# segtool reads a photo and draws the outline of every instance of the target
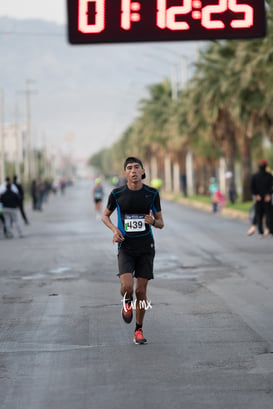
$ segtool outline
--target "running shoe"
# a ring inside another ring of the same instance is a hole
[[[131,304],[125,303],[122,308],[121,313],[123,319],[127,324],[131,323],[131,322],[133,318],[133,309]]]
[[[133,340],[135,344],[144,344],[148,341],[144,338],[143,333],[141,327],[140,329],[135,331],[134,337]]]

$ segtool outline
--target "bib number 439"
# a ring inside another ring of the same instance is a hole
[[[124,223],[125,231],[128,232],[140,232],[145,231],[145,223],[144,216],[136,215],[126,215],[125,218]]]

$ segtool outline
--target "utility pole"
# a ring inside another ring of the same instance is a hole
[[[4,181],[6,176],[5,173],[5,153],[4,134],[4,92],[1,88],[0,91],[0,183]]]
[[[32,90],[30,90],[30,84],[34,82],[34,81],[27,79],[25,82],[25,90],[23,91],[19,91],[19,93],[23,93],[25,95],[26,113],[26,137],[24,147],[24,180],[25,182],[29,182],[32,176],[33,168],[33,161],[31,149],[32,148],[31,139],[31,119],[30,98],[31,94],[35,94],[36,92]]]
[[[21,158],[20,152],[20,148],[22,147],[19,135],[18,122],[18,109],[17,100],[15,100],[15,109],[14,113],[15,117],[14,130],[14,135],[16,147],[15,169],[15,174],[19,177],[17,178],[21,179],[20,168],[20,156]]]
[[[188,65],[187,56],[183,55],[181,55],[181,89],[184,89],[186,87],[188,80]]]
[[[171,81],[172,87],[172,99],[175,101],[177,101],[178,97],[177,77],[177,65],[175,64],[173,64],[172,67]]]

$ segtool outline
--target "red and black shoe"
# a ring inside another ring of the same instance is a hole
[[[136,329],[133,340],[135,344],[144,344],[148,341],[144,338],[142,328],[141,328],[137,330]]]
[[[121,311],[121,315],[125,323],[130,324],[133,318],[133,309],[131,303],[124,303]]]

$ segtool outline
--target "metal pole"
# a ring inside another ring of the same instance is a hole
[[[181,65],[182,66],[181,73],[181,89],[184,89],[187,84],[188,80],[188,70],[187,57],[185,55],[181,55],[181,60],[182,58]]]
[[[171,192],[172,190],[172,180],[171,163],[171,159],[169,154],[167,153],[165,156],[164,160],[165,176],[165,189],[167,192]]]
[[[5,174],[5,153],[4,134],[4,92],[1,88],[0,91],[0,146],[1,150],[0,155],[0,182],[5,180],[6,175]]]
[[[187,184],[188,194],[191,195],[195,194],[194,193],[194,177],[193,160],[192,153],[190,152],[188,152],[186,156],[186,166]]]
[[[16,146],[15,168],[15,172],[19,179],[19,180],[21,179],[20,168],[20,152],[21,144],[19,135],[18,122],[18,109],[17,102],[15,99],[15,115],[14,134]]]
[[[173,188],[174,192],[179,193],[181,191],[180,186],[180,167],[178,162],[176,161],[173,165]]]
[[[178,97],[177,80],[177,66],[178,65],[174,64],[172,66],[171,85],[172,83],[172,98],[175,102],[176,101]]]
[[[26,137],[24,141],[24,181],[26,182],[30,181],[31,175],[32,177],[33,167],[33,162],[31,152],[31,123],[30,100],[30,95],[37,92],[29,90],[29,85],[35,81],[30,80],[26,80],[25,83],[25,90],[23,91],[19,91],[19,93],[23,93],[25,95],[26,113]]]
[[[24,177],[25,181],[29,181],[30,179],[30,169],[31,165],[30,163],[31,159],[30,157],[31,145],[31,141],[30,136],[31,138],[30,131],[30,97],[29,92],[30,94],[29,87],[29,82],[27,79],[25,83],[26,111],[26,137],[25,156]]]

